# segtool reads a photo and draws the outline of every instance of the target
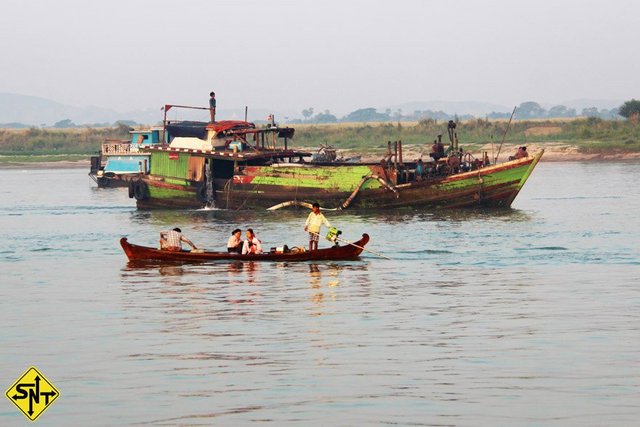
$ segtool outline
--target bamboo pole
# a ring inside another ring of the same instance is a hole
[[[379,253],[355,244],[345,239],[340,238],[336,236],[335,239],[336,240],[343,243],[350,245],[362,250],[373,254],[386,259],[391,260],[392,259],[388,257]],[[319,236],[320,236],[320,233],[310,232]]]
[[[496,164],[503,144],[504,142],[511,123],[515,112],[517,107],[514,107],[508,123],[508,125],[503,135],[503,137],[501,143],[499,147],[496,155],[494,159],[494,164]]]

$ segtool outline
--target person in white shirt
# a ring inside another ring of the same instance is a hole
[[[247,239],[244,242],[242,249],[242,254],[261,254],[262,252],[261,242],[255,235],[252,229],[247,229],[246,234]]]
[[[309,243],[310,251],[316,250],[318,249],[319,235],[321,227],[323,224],[327,227],[331,227],[330,223],[320,211],[320,207],[319,203],[313,203],[312,207],[312,211],[309,215],[306,221],[304,230],[309,232]]]

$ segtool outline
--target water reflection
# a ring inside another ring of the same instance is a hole
[[[345,268],[345,266],[331,263],[322,265],[315,263],[308,264],[309,272],[309,285],[313,288],[321,288],[322,282],[323,272],[329,280],[325,281],[325,284],[330,287],[334,287],[340,284],[339,276],[341,271]]]
[[[320,287],[321,277],[321,273],[318,265],[316,264],[309,264],[309,273],[310,279],[309,283],[312,288],[318,288]]]
[[[314,304],[310,308],[310,316],[320,316],[326,314],[327,308],[326,304],[330,302],[335,302],[339,297],[339,292],[342,292],[338,288],[341,284],[341,278],[345,270],[349,272],[360,269],[366,271],[366,264],[359,265],[361,268],[351,268],[351,266],[334,263],[322,264],[312,263],[308,265],[308,284],[312,292],[309,300]]]
[[[175,226],[192,226],[196,228],[207,228],[220,230],[220,226],[224,227],[223,232],[230,231],[237,226],[244,229],[248,227],[255,228],[258,223],[260,227],[270,230],[283,223],[301,223],[301,228],[308,213],[306,209],[296,208],[276,211],[256,210],[246,211],[216,210],[159,210],[143,211],[135,210],[130,213],[130,222],[144,225],[153,224],[164,227]],[[330,212],[326,214],[344,228],[364,221],[377,223],[382,222],[390,224],[402,224],[408,222],[441,221],[457,221],[500,220],[520,222],[525,222],[533,220],[531,214],[522,210],[511,208],[479,208],[428,211],[418,208],[409,208],[390,211],[386,210],[356,210],[344,211],[339,214]],[[256,229],[258,235],[262,237],[260,230]]]
[[[184,273],[184,269],[180,266],[174,266],[168,265],[170,266],[163,266],[159,268],[159,272],[161,276],[182,276]]]
[[[236,261],[228,264],[227,271],[230,279],[230,283],[243,283],[251,285],[256,284],[259,279],[260,269],[261,267],[260,262],[248,261]]]

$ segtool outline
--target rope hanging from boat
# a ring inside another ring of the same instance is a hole
[[[322,210],[331,211],[335,211],[347,209],[361,189],[365,182],[371,179],[375,179],[379,181],[383,187],[391,191],[399,198],[399,193],[397,189],[391,185],[383,178],[377,175],[374,174],[363,177],[359,184],[348,198],[336,208],[322,208]],[[308,202],[293,200],[291,201],[283,202],[266,209],[269,211],[274,211],[285,207],[294,206],[299,206],[306,207],[310,209],[312,208],[312,204]]]

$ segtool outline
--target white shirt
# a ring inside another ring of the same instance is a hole
[[[332,227],[328,221],[322,213],[315,214],[314,212],[311,212],[308,217],[305,224],[309,232],[319,233],[322,223],[328,227]]]
[[[244,241],[242,250],[242,254],[245,254],[254,253],[258,254],[262,253],[261,243],[259,239],[258,238],[254,236],[251,241],[252,247],[249,246],[249,241],[248,239]],[[249,250],[252,249],[254,250]]]

